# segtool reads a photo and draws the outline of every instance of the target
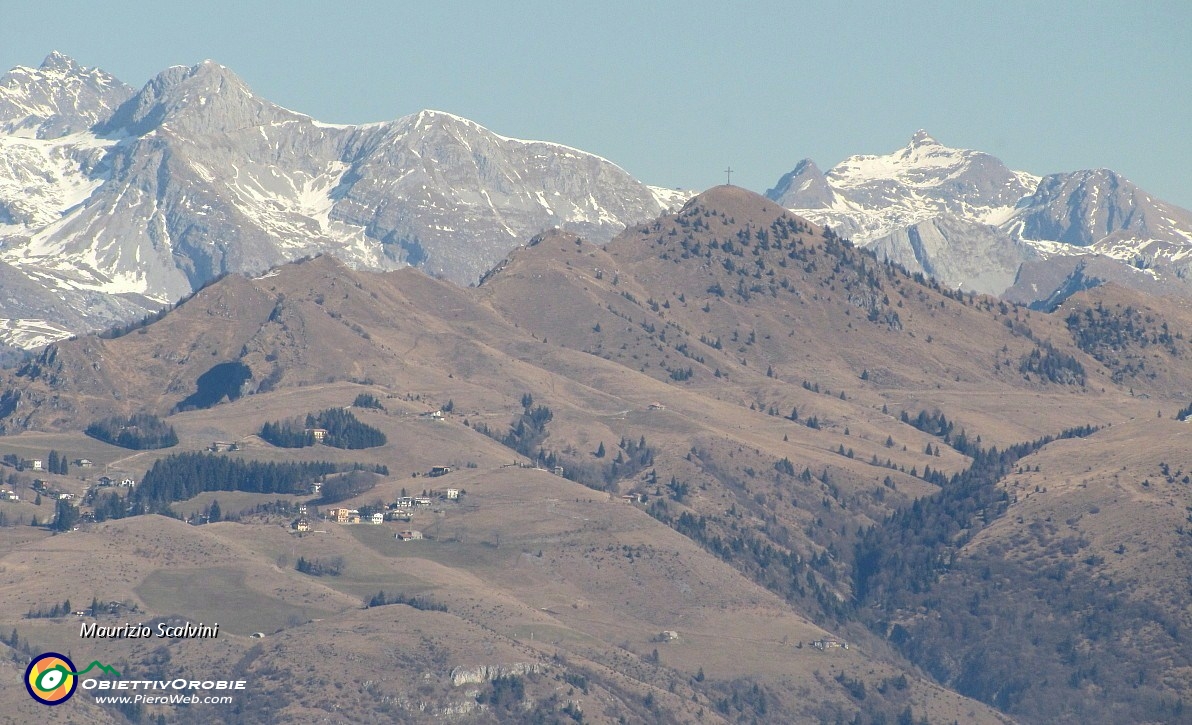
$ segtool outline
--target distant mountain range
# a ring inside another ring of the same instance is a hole
[[[222,273],[256,273],[308,255],[329,253],[358,268],[389,269],[412,264],[461,284],[473,283],[513,248],[545,228],[561,227],[603,243],[629,224],[651,219],[685,196],[646,186],[606,159],[558,144],[507,138],[446,112],[424,111],[389,122],[355,126],[324,124],[261,99],[228,69],[212,61],[164,70],[137,92],[108,74],[54,52],[38,69],[19,67],[0,78],[0,278],[5,294],[0,299],[0,339],[30,347],[76,331],[128,319],[184,296]]]
[[[1150,291],[1160,288],[1189,292],[1183,280],[1192,268],[1192,213],[1151,196],[1117,173],[1102,168],[1040,177],[1010,169],[989,153],[945,147],[921,129],[905,147],[889,155],[852,156],[824,173],[809,159],[802,161],[766,193],[770,199],[817,223],[830,225],[839,233],[914,271],[924,272],[950,286],[1007,297],[1020,302],[1046,304],[1072,290],[1109,280]]]
[[[288,261],[328,253],[359,269],[386,270],[410,265],[462,285],[473,284],[515,248],[546,228],[558,227],[603,244],[623,229],[680,207],[692,193],[646,186],[606,159],[559,144],[506,138],[458,116],[427,110],[389,122],[353,126],[325,124],[257,97],[231,70],[211,61],[166,69],[138,90],[55,52],[37,68],[17,67],[0,78],[0,345],[32,348],[73,334],[134,320],[173,302],[226,273],[258,274]],[[772,200],[902,265],[953,286],[1047,307],[1074,291],[1111,280],[1146,291],[1189,291],[1184,279],[1192,265],[1192,213],[1151,197],[1111,170],[1094,170],[1042,177],[1011,170],[989,154],[945,147],[920,130],[905,148],[887,156],[853,156],[824,173],[810,160],[802,161],[767,194]]]

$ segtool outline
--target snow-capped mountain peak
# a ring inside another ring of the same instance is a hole
[[[905,147],[891,154],[852,156],[831,169],[826,176],[834,186],[861,189],[878,185],[898,184],[933,195],[938,199],[952,198],[959,191],[967,194],[969,203],[1002,205],[1013,200],[1001,192],[1000,184],[1010,185],[1017,198],[1033,189],[1021,189],[1021,180],[997,159],[985,153],[945,146],[920,129]]]
[[[914,133],[908,146],[908,147],[941,145],[924,129],[920,129]]]
[[[601,157],[560,144],[509,138],[451,113],[426,110],[388,122],[356,126],[325,124],[260,98],[231,70],[213,61],[164,69],[136,92],[100,71],[84,69],[66,56],[53,55],[38,69],[15,68],[0,83],[0,273],[55,290],[34,309],[20,309],[20,317],[71,327],[108,324],[182,296],[223,272],[259,272],[290,260],[316,254],[331,254],[358,268],[389,269],[410,264],[461,283],[473,282],[519,243],[550,227],[562,227],[601,243],[628,225],[654,218],[675,195],[660,194]],[[0,300],[0,318],[17,317]]]
[[[999,295],[1015,282],[1022,266],[1069,256],[1076,263],[1074,255],[1094,253],[1139,266],[1174,264],[1173,277],[1187,276],[1192,259],[1192,213],[1155,199],[1112,170],[1096,169],[1039,177],[1026,172],[1010,170],[998,159],[984,152],[947,147],[920,129],[906,146],[888,155],[853,155],[820,176],[814,164],[802,160],[767,196],[817,223],[830,225],[842,234],[911,269],[933,274],[945,283]]]
[[[76,61],[72,58],[56,50],[49,53],[39,67],[39,70],[47,72],[72,73],[78,74],[84,71],[83,67]]]
[[[100,133],[140,136],[167,124],[177,133],[185,135],[218,133],[290,119],[299,115],[256,97],[244,81],[229,69],[213,61],[208,60],[192,66],[173,66],[161,72],[116,111],[109,120],[97,129]]]
[[[51,139],[85,131],[109,117],[119,105],[133,95],[132,89],[98,68],[85,68],[71,58],[55,51],[46,57],[38,69],[19,66],[0,77],[0,134],[42,139]]]
[[[818,223],[830,225],[843,235],[863,244],[943,214],[953,214],[985,222],[1010,215],[1017,201],[1034,190],[1037,178],[1009,170],[997,159],[985,153],[945,146],[921,129],[914,134],[906,146],[890,154],[851,156],[823,174],[809,159],[802,161],[766,196]]]
[[[766,196],[786,206],[786,201],[799,204],[806,208],[823,209],[832,209],[836,202],[836,196],[824,174],[812,159],[803,159],[789,172],[783,176],[775,187],[767,191]]]

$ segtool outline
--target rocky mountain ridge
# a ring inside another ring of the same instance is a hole
[[[15,68],[0,81],[0,261],[48,291],[37,304],[0,307],[0,316],[18,326],[59,330],[59,337],[129,319],[176,300],[225,272],[255,273],[304,256],[331,253],[356,268],[382,270],[412,265],[464,285],[474,282],[512,248],[545,228],[562,227],[604,242],[629,224],[652,218],[683,195],[648,187],[606,159],[559,144],[508,138],[453,114],[426,110],[390,122],[351,126],[324,124],[258,97],[230,70],[212,61],[166,69],[136,92],[99,69],[86,69],[64,55],[52,54],[39,69]],[[5,338],[12,343],[33,340],[27,335]]]
[[[0,344],[31,348],[72,334],[127,322],[172,303],[224,273],[257,273],[302,257],[329,253],[358,269],[387,270],[409,265],[463,285],[475,283],[513,248],[546,228],[559,227],[601,244],[626,227],[683,205],[690,193],[643,185],[610,161],[560,144],[507,138],[450,113],[426,110],[388,122],[352,126],[325,124],[262,99],[230,70],[212,61],[166,69],[137,92],[106,73],[54,52],[36,69],[18,67],[0,78],[0,274],[9,293],[0,298]],[[894,154],[851,157],[826,172],[804,159],[767,194],[783,206],[912,270],[925,272],[946,284],[1040,306],[1055,305],[1069,292],[1110,281],[1149,292],[1189,294],[1185,279],[1192,264],[1192,213],[1154,198],[1111,170],[1094,170],[1041,177],[1010,169],[988,153],[946,147],[922,130]]]
[[[1066,278],[1091,263],[1106,270],[1107,279],[1150,291],[1158,286],[1186,296],[1191,291],[1183,281],[1192,263],[1192,213],[1154,198],[1114,171],[1101,169],[1038,176],[1010,169],[988,153],[945,146],[920,130],[905,147],[891,154],[852,156],[824,173],[809,159],[802,161],[766,193],[769,198],[818,223],[830,225],[843,236],[911,269],[929,274],[950,286],[1004,296],[1023,302],[1042,301],[1064,286]]]

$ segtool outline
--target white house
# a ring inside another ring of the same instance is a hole
[[[377,512],[372,514],[370,518],[370,522],[375,525],[381,525],[384,521],[384,513],[380,512]]]

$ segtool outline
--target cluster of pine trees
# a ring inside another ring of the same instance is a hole
[[[166,511],[171,502],[189,499],[202,492],[235,490],[259,493],[281,493],[288,494],[305,492],[307,484],[323,476],[341,470],[339,465],[325,461],[309,462],[266,462],[238,459],[201,452],[188,452],[171,455],[156,462],[130,496],[131,514]]]
[[[345,568],[345,562],[343,557],[335,557],[330,560],[326,561],[315,559],[308,560],[300,556],[295,566],[296,571],[312,576],[340,576]]]
[[[60,454],[55,450],[51,450],[48,455],[47,468],[48,472],[54,474],[67,475],[69,472],[69,464],[66,454]]]
[[[332,408],[323,411],[316,415],[308,415],[306,420],[308,427],[325,429],[327,432],[322,443],[332,447],[347,449],[361,449],[383,446],[387,441],[385,434],[378,429],[361,422],[349,411],[339,408]]]
[[[35,610],[31,608],[26,614],[26,618],[32,619],[37,618],[56,618],[68,615],[73,612],[70,600],[68,599],[50,606],[42,606]]]
[[[884,522],[867,530],[856,548],[853,573],[855,598],[859,604],[880,604],[887,610],[908,605],[912,596],[926,590],[947,567],[957,551],[979,530],[1005,512],[1009,504],[1008,493],[996,484],[1019,459],[1036,451],[1054,440],[1088,436],[1097,430],[1089,425],[1064,431],[1058,436],[1049,436],[1003,449],[971,447],[972,463],[968,469],[952,476],[937,494],[916,500],[907,508],[901,509]]]
[[[55,450],[51,450],[46,465],[46,470],[50,473],[61,474],[66,475],[69,471],[69,465],[68,460],[65,454],[60,454]],[[19,471],[24,471],[29,461],[22,459],[14,453],[3,454],[2,460],[4,464],[12,467]],[[8,485],[16,485],[11,479]]]
[[[353,403],[353,407],[367,408],[383,410],[385,409],[382,403],[374,395],[366,393],[360,393],[355,399]]]
[[[840,619],[848,606],[840,601],[831,585],[826,585],[811,569],[812,563],[794,551],[776,547],[765,537],[747,528],[726,529],[720,516],[697,515],[682,509],[676,518],[674,509],[665,498],[655,497],[645,510],[651,516],[701,545],[722,560],[729,563],[759,584],[791,601],[797,601],[826,617]]]
[[[265,423],[260,432],[262,438],[275,446],[289,448],[299,448],[315,445],[314,429],[324,429],[326,432],[321,442],[327,446],[345,449],[361,449],[382,446],[388,441],[383,432],[358,420],[351,412],[340,408],[331,408],[316,413],[308,414],[302,423],[296,420]]]
[[[514,675],[496,677],[491,682],[491,690],[487,693],[482,692],[475,697],[479,703],[488,705],[489,710],[494,713],[500,713],[497,719],[503,721],[523,711],[526,697],[524,680],[520,676]]]
[[[922,411],[913,419],[904,410],[900,415],[900,421],[931,435],[939,437],[948,445],[964,455],[975,456],[982,452],[980,435],[973,439],[969,439],[963,429],[959,434],[954,436],[954,423],[948,420],[942,412],[929,413]]]
[[[612,483],[634,476],[654,464],[654,451],[643,436],[636,440],[624,437],[619,441],[616,455],[611,462],[595,461],[549,451],[539,448],[534,455],[539,464],[549,469],[559,466],[563,467],[563,477],[598,490],[607,490]],[[604,459],[607,454],[601,441],[597,450],[592,454],[598,459]]]
[[[104,442],[129,449],[138,450],[155,449],[171,447],[179,442],[173,427],[167,424],[155,415],[144,413],[137,413],[127,418],[116,416],[91,423],[84,431],[86,435]]]
[[[1179,355],[1179,347],[1175,341],[1184,339],[1182,333],[1172,334],[1166,321],[1155,326],[1156,320],[1149,315],[1145,317],[1131,306],[1123,308],[1119,305],[1111,310],[1098,302],[1094,308],[1087,308],[1082,312],[1073,311],[1065,318],[1065,322],[1079,347],[1104,363],[1115,353],[1132,345],[1144,348],[1150,345],[1157,345],[1165,348],[1173,355]]]
[[[1049,342],[1045,341],[1020,360],[1019,371],[1023,373],[1032,373],[1052,383],[1084,385],[1086,381],[1085,369],[1074,356],[1055,349]]]
[[[1192,414],[1192,404],[1189,405],[1181,409],[1177,412],[1176,419],[1180,421],[1184,421],[1188,419]]]
[[[387,596],[384,592],[380,591],[366,602],[366,608],[399,604],[406,605],[424,611],[436,611],[447,612],[447,605],[416,596],[407,596],[399,594]]]
[[[512,422],[510,429],[503,435],[482,423],[472,426],[475,430],[534,460],[540,465],[549,469],[562,466],[564,477],[595,489],[604,490],[611,483],[635,475],[653,464],[654,452],[643,436],[638,440],[621,438],[615,459],[610,462],[596,461],[566,453],[562,454],[545,450],[541,445],[548,436],[547,426],[554,417],[549,407],[534,404],[533,395],[527,392],[522,397],[523,412]],[[601,441],[593,456],[602,460],[606,455],[605,445]]]
[[[746,677],[727,684],[728,693],[716,701],[716,711],[739,722],[752,721],[764,721],[769,710],[776,702],[776,697],[764,687]],[[863,689],[859,699],[854,693],[854,698],[860,700],[864,699]],[[857,721],[862,718],[858,714]]]
[[[64,500],[58,500],[56,506],[55,519],[51,527],[54,531],[61,532],[69,531],[78,523],[80,516],[79,509],[68,501]]]
[[[513,424],[506,435],[498,439],[502,444],[527,456],[531,456],[547,435],[546,427],[553,418],[553,412],[546,406],[535,406],[532,395],[527,392],[522,397],[523,413]]]
[[[386,466],[380,465],[372,468],[370,472],[361,468],[345,474],[326,479],[323,483],[318,503],[324,505],[339,502],[362,494],[373,488],[377,481],[377,476],[372,474],[388,475],[388,470]]]
[[[93,504],[93,514],[97,523],[110,519],[117,519],[125,517],[128,512],[128,506],[125,498],[115,491],[96,495]]]
[[[1111,370],[1111,379],[1116,383],[1122,383],[1126,378],[1147,374],[1147,360],[1150,356],[1147,347],[1158,346],[1177,358],[1186,350],[1183,332],[1172,333],[1167,322],[1158,320],[1152,315],[1142,313],[1130,306],[1115,305],[1111,310],[1098,302],[1094,308],[1087,308],[1082,312],[1073,311],[1065,318],[1065,322],[1079,348],[1089,354]],[[1152,371],[1148,376],[1155,377]]]
[[[282,422],[266,422],[259,433],[260,437],[272,445],[285,448],[299,448],[315,445],[315,439],[312,431],[300,425],[298,421],[286,421]]]
[[[533,457],[537,454],[540,445],[547,435],[546,427],[553,417],[552,411],[547,406],[534,406],[533,395],[527,392],[523,394],[521,401],[523,408],[522,414],[514,420],[508,432],[503,435],[490,429],[486,424],[478,423],[474,426],[475,430],[526,456]]]
[[[131,321],[121,325],[117,325],[105,330],[98,332],[97,336],[102,339],[117,339],[137,330],[142,329],[164,318],[176,305],[168,305],[154,312],[149,313],[138,320]]]

